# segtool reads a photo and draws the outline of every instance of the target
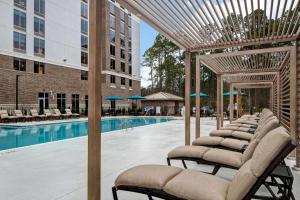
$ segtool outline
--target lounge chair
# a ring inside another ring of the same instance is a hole
[[[30,112],[32,117],[37,120],[45,120],[46,119],[46,115],[42,114],[41,116],[36,109],[31,109]]]
[[[0,110],[0,116],[1,122],[7,123],[9,122],[13,122],[11,121],[15,122],[17,118],[18,117],[13,116],[9,116],[8,112],[6,111],[8,110]]]
[[[272,172],[296,146],[295,142],[285,131],[281,132],[269,132],[261,141],[255,149],[252,158],[242,165],[231,181],[208,174],[193,170],[183,169],[176,167],[156,165],[144,165],[135,167],[128,170],[119,175],[115,181],[115,185],[112,189],[114,200],[118,200],[117,191],[128,191],[148,195],[148,198],[156,197],[168,200],[182,200],[186,199],[193,200],[249,200],[255,198],[258,190],[265,182]]]
[[[30,121],[33,117],[31,116],[27,116],[23,115],[22,111],[20,110],[14,110],[14,113],[18,120],[26,121]]]
[[[56,116],[52,114],[52,112],[48,109],[44,109],[44,113],[47,118],[53,119],[58,118]]]
[[[234,134],[227,135],[230,137],[222,136],[224,137],[216,136],[206,136],[200,137],[196,139],[193,141],[192,145],[197,146],[204,146],[213,147],[234,149],[238,151],[242,151],[244,149],[245,145],[248,145],[250,141],[260,136],[265,134],[271,130],[277,128],[279,125],[279,120],[274,115],[273,117],[269,118],[266,122],[258,127],[254,133],[238,132],[236,131],[232,133]]]
[[[61,113],[59,109],[53,109],[54,113],[53,116],[60,119],[64,118],[64,117]]]
[[[67,115],[77,118],[81,117],[79,116],[81,115],[74,113],[74,115],[70,109],[65,109]]]
[[[251,128],[247,130],[247,128],[240,128],[233,130],[227,130],[221,129],[223,130],[217,130],[211,131],[209,135],[211,136],[228,137],[233,137],[237,138],[246,139],[250,140],[251,139],[251,135],[255,134],[256,131],[264,124],[274,116],[272,112],[265,117],[261,119],[256,129],[253,129]]]

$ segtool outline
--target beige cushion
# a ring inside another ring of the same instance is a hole
[[[222,136],[220,137],[225,136],[223,137],[227,136],[231,136],[232,134],[232,130],[215,130],[211,132],[210,131],[210,136]]]
[[[253,153],[259,142],[260,141],[255,139],[253,140],[252,140],[246,149],[243,153],[242,158],[242,162],[244,163],[246,162],[252,157]]]
[[[210,148],[202,146],[181,146],[179,147],[178,147],[169,152],[168,157],[169,158],[185,157],[202,158],[205,152],[206,153]]]
[[[181,168],[173,167],[158,165],[142,165],[140,166],[134,167],[120,174],[116,180],[115,183],[116,186],[137,186],[161,190],[166,183],[182,171],[182,169]]]
[[[228,151],[230,150],[216,149],[212,149],[210,150],[204,154],[203,159],[204,159],[208,161],[224,164],[239,168],[241,166],[242,162],[242,154],[238,152]]]
[[[251,187],[254,185],[257,180],[257,178],[253,175],[251,170],[250,168],[251,164],[251,160],[250,160],[244,164],[238,171],[235,175],[234,178],[230,184],[226,198],[226,200],[240,200],[244,198],[246,194],[250,191]]]
[[[167,183],[163,188],[164,191],[170,194],[183,199],[192,200],[225,200],[228,188],[230,183],[226,180],[222,179],[218,177],[192,170],[184,170],[176,176]]]
[[[236,139],[227,138],[225,139],[221,142],[221,144],[222,146],[238,150],[242,150],[242,149],[244,146],[249,144],[249,142],[244,140],[240,140]]]
[[[269,165],[274,158],[278,155],[287,144],[289,142],[290,138],[290,137],[286,131],[286,129],[282,127],[279,127],[269,132],[260,142],[256,148],[253,154],[252,159],[253,161],[251,165],[251,169],[254,175],[257,177],[261,176],[262,174]]]
[[[210,136],[202,136],[204,137],[197,138],[197,139],[193,141],[192,145],[199,146],[204,145],[202,146],[211,145],[219,145],[224,139],[223,137],[219,137],[215,136],[214,137]]]
[[[274,117],[259,128],[255,133],[253,137],[254,138],[260,140],[269,132],[274,129],[278,127],[279,127],[279,120],[274,115]]]
[[[238,138],[246,140],[251,140],[253,136],[253,134],[241,131],[233,131],[232,134],[232,136]]]

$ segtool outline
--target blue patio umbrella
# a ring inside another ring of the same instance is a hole
[[[145,99],[145,97],[137,95],[132,95],[134,96],[128,96],[128,99],[133,100],[138,100]]]
[[[239,92],[235,89],[233,93],[233,96],[237,96],[238,93]],[[224,96],[228,97],[229,95],[230,97],[230,92],[226,92],[225,94],[224,92]],[[247,96],[247,94],[242,92],[241,91],[241,96]]]
[[[105,100],[114,101],[118,100],[122,100],[123,98],[119,96],[107,96],[106,95]]]
[[[200,97],[209,97],[207,94],[200,92]],[[191,97],[196,97],[196,93],[192,93],[194,94],[191,94]]]

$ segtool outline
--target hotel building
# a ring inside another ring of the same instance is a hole
[[[88,15],[88,0],[66,0],[62,1],[52,0],[0,0],[0,109],[13,109],[18,105],[19,109],[35,108],[41,111],[46,108],[58,108],[63,111],[67,108],[71,108],[73,112],[84,113],[87,107],[88,93],[88,26],[89,22]],[[110,19],[107,25],[107,30],[104,34],[107,38],[105,55],[106,61],[102,71],[102,101],[103,107],[109,108],[111,104],[104,97],[116,95],[124,98],[118,102],[116,107],[125,108],[130,106],[131,102],[126,99],[129,95],[140,95],[140,34],[139,19],[113,1],[107,1],[107,15]]]

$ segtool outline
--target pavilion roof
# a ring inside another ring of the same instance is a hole
[[[193,51],[197,51],[205,49],[252,45],[294,40],[299,37],[300,31],[299,21],[300,17],[299,10],[300,6],[299,4],[300,0],[115,0],[120,4],[152,26],[169,39],[181,47]],[[256,15],[251,14],[256,12]]]

